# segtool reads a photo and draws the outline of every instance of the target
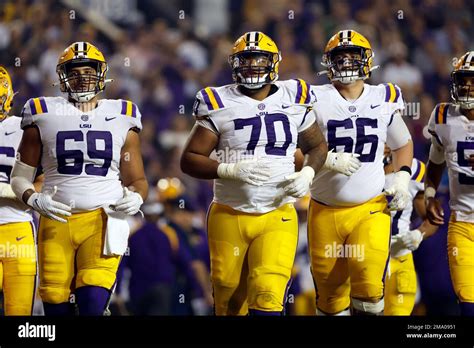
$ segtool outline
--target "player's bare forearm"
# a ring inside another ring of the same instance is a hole
[[[132,191],[139,193],[142,197],[143,200],[147,200],[146,199],[148,195],[148,188],[149,188],[147,180],[143,177],[135,180],[127,184],[124,183],[124,186],[128,188]]]
[[[148,184],[145,175],[142,157],[140,147],[140,141],[138,133],[132,130],[127,133],[127,138],[122,149],[120,165],[120,173],[123,186],[140,194],[143,200],[146,200],[148,193]]]
[[[406,166],[411,169],[413,157],[413,143],[410,139],[405,145],[398,149],[394,150],[392,150],[393,160],[393,165],[395,172],[399,171],[402,167]]]
[[[44,174],[40,174],[42,175],[37,176],[34,183],[33,183],[36,192],[41,192],[44,182]]]
[[[436,190],[438,187],[441,181],[442,176],[446,165],[446,162],[440,163],[442,164],[437,164],[429,160],[426,168],[425,185],[425,189],[428,187],[432,187]]]
[[[301,170],[304,164],[305,157],[301,150],[302,149],[297,148],[294,156],[295,160],[295,170],[296,172]]]
[[[418,227],[418,230],[423,233],[424,233],[424,238],[422,239],[425,239],[433,235],[438,230],[438,226],[431,224],[429,220],[428,219],[424,219],[423,223]]]
[[[180,165],[183,172],[193,177],[200,179],[214,179],[218,178],[217,171],[217,167],[219,166],[219,162],[208,157],[218,144],[219,139],[217,135],[211,131],[198,125],[195,125],[186,144],[181,157]]]
[[[426,217],[426,209],[424,197],[424,191],[419,191],[416,195],[413,201],[413,206],[417,215],[422,219],[425,219]]]
[[[42,144],[40,134],[38,128],[34,126],[25,129],[23,133],[22,138],[18,150],[21,162],[33,167],[38,167],[41,158]]]
[[[217,169],[219,162],[213,160],[206,156],[199,154],[195,153],[189,152],[184,152],[181,158],[181,170],[185,173],[193,177],[200,179],[214,179],[218,178]]]
[[[324,164],[326,160],[328,148],[327,143],[317,123],[313,123],[309,128],[298,134],[298,144],[302,152],[305,156],[304,166],[311,166],[316,173],[321,169]]]

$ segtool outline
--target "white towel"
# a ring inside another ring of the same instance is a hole
[[[104,245],[103,254],[108,256],[119,255],[123,255],[126,251],[128,244],[128,240],[130,232],[130,228],[128,223],[126,214],[120,212],[116,212],[107,207],[103,207],[104,210],[108,217],[107,222],[106,232]]]

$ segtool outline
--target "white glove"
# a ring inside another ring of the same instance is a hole
[[[408,254],[410,251],[406,248],[402,238],[404,232],[401,232],[391,237],[390,251],[391,257],[397,258],[398,257]]]
[[[308,192],[310,188],[313,179],[315,175],[315,172],[313,168],[309,166],[304,166],[301,171],[295,173],[285,177],[285,183],[284,181],[285,186],[283,188],[286,194],[296,198],[300,198],[305,196]]]
[[[57,193],[57,186],[54,186],[53,191],[51,192],[38,193],[38,192],[33,193],[28,199],[27,204],[40,214],[51,219],[64,223],[67,223],[67,220],[57,215],[71,216],[71,207],[67,205],[54,200],[51,198]]]
[[[360,157],[360,154],[348,153],[340,152],[342,153],[335,152],[333,148],[332,150],[328,152],[325,164],[324,163],[324,168],[335,171],[336,172],[341,173],[347,176],[351,176],[353,174],[361,167],[361,163],[358,157]]]
[[[392,196],[394,197],[389,204],[389,210],[404,210],[409,203],[411,199],[409,192],[409,185],[411,176],[408,172],[404,171],[399,171],[394,174],[393,184],[389,188],[385,190],[385,195]]]
[[[143,199],[139,193],[131,191],[125,186],[123,189],[123,197],[117,201],[114,205],[110,205],[111,209],[117,212],[121,212],[126,214],[132,216],[139,212],[140,208],[143,203]]]
[[[401,236],[401,240],[406,248],[412,251],[416,250],[419,246],[423,239],[424,233],[422,233],[417,229],[413,230],[408,231]]]
[[[12,199],[16,199],[16,196],[12,189],[10,184],[6,183],[0,183],[0,198]]]
[[[270,169],[267,165],[257,161],[257,159],[253,159],[249,160],[243,160],[239,162],[235,163],[220,163],[217,169],[217,173],[220,178],[227,179],[239,180],[249,184],[257,186],[261,186],[270,176]]]

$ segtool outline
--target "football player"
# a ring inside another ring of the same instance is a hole
[[[278,81],[278,71],[281,55],[274,41],[263,32],[247,32],[235,42],[229,60],[233,73],[234,84],[214,88],[208,87],[198,92],[193,112],[196,122],[181,158],[182,171],[199,179],[214,179],[214,200],[209,209],[207,223],[211,262],[211,279],[213,286],[215,315],[281,315],[284,308],[285,294],[290,277],[296,250],[298,235],[298,221],[293,202],[307,193],[312,179],[325,162],[327,150],[326,143],[310,109],[309,85],[301,79]],[[306,156],[303,168],[295,173],[294,158],[297,143]],[[215,149],[218,161],[208,157]]]
[[[105,89],[108,66],[102,53],[89,42],[76,42],[66,48],[59,58],[57,69],[61,91],[67,93],[67,99],[60,97],[42,97],[30,99],[24,106],[21,125],[24,131],[19,149],[20,157],[15,164],[12,175],[12,187],[17,197],[41,214],[38,241],[40,281],[39,291],[43,301],[46,315],[62,315],[73,314],[69,296],[73,293],[80,315],[102,315],[111,293],[121,255],[125,251],[129,231],[125,216],[136,214],[147,194],[148,187],[144,174],[138,133],[141,128],[141,115],[136,105],[129,101],[98,99],[98,95]],[[40,163],[44,171],[45,180],[42,192],[37,192],[31,183],[37,168]]]
[[[412,251],[416,250],[422,241],[436,232],[438,227],[430,223],[426,217],[426,210],[424,200],[424,184],[425,164],[414,157],[411,168],[412,174],[409,186],[409,191],[411,199],[406,208],[400,211],[391,211],[391,235],[390,258],[389,265],[385,280],[384,301],[385,305],[384,310],[384,315],[402,315],[407,316],[411,314],[415,304],[415,297],[417,289],[417,278],[413,260]],[[385,187],[390,187],[394,178],[392,158],[390,149],[386,145],[385,149],[384,166],[386,176]],[[413,209],[423,220],[422,224],[414,229],[410,229],[411,219]]]
[[[10,184],[11,173],[15,160],[17,150],[23,132],[20,126],[21,118],[14,116],[9,116],[14,95],[11,79],[6,69],[0,66],[0,244],[3,250],[0,260],[0,265],[2,269],[0,281],[3,285],[4,311],[5,315],[31,315],[35,291],[36,265],[36,251],[34,229],[31,212],[22,202],[17,200]],[[41,181],[39,176],[34,182],[37,189],[41,189]]]
[[[425,196],[427,203],[427,214],[430,221],[436,225],[443,225],[445,221],[444,213],[441,204],[435,197],[444,169],[448,167],[451,215],[448,226],[448,258],[453,287],[458,298],[462,315],[474,316],[474,147],[474,50],[464,54],[456,63],[451,76],[451,94],[453,103],[442,103],[436,106],[429,121],[428,129],[431,135],[431,146],[425,184]]]
[[[389,256],[390,232],[390,214],[388,210],[386,195],[393,195],[389,208],[402,211],[410,201],[409,186],[413,153],[413,146],[410,134],[401,116],[404,105],[399,87],[390,83],[374,86],[364,82],[376,67],[372,66],[374,55],[369,42],[365,37],[353,30],[343,30],[334,35],[325,46],[322,64],[327,68],[325,72],[332,83],[312,88],[316,101],[313,106],[317,121],[326,137],[330,154],[335,154],[333,163],[329,155],[324,169],[317,173],[312,184],[308,226],[309,250],[312,262],[312,269],[317,295],[317,312],[322,315],[350,315],[350,304],[354,314],[371,315],[382,315],[384,307],[383,294],[385,272]],[[392,186],[383,192],[385,179],[383,159],[385,142],[393,149],[393,166],[395,171]]]

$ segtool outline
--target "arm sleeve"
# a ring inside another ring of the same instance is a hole
[[[402,147],[408,143],[411,139],[411,135],[404,121],[403,120],[399,111],[397,111],[392,115],[392,119],[388,126],[387,139],[387,144],[392,150],[396,150]]]
[[[316,119],[315,112],[312,107],[307,107],[301,123],[298,129],[299,134],[300,133],[307,129],[315,123]]]

